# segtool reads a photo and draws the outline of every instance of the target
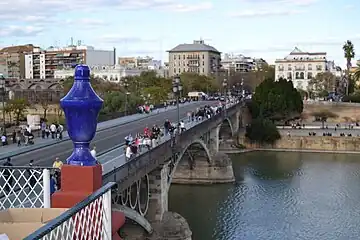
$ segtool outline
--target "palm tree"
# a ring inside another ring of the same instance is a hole
[[[355,81],[356,81],[360,80],[360,64],[358,61],[356,68],[356,69],[353,76]]]
[[[347,74],[346,95],[350,94],[349,93],[350,73],[351,64],[351,60],[355,57],[355,52],[353,43],[349,40],[347,40],[343,46],[344,56],[346,58],[347,64]]]

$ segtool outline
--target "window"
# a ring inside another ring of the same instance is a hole
[[[202,55],[202,59],[205,59],[205,55],[203,53]]]
[[[304,72],[301,72],[300,75],[300,79],[304,79]]]
[[[295,78],[298,79],[300,78],[300,74],[301,73],[297,72],[296,72],[295,76],[296,74]]]
[[[307,79],[312,79],[313,76],[311,72],[308,72],[307,75]]]
[[[288,70],[292,70],[291,64],[288,64]]]
[[[205,64],[203,60],[202,62],[202,66],[206,65]]]
[[[178,57],[179,61],[181,58],[180,54]]]
[[[312,65],[310,64],[308,64],[308,70],[312,70]]]
[[[181,73],[181,69],[179,67],[178,72],[179,73]]]
[[[184,54],[183,57],[184,61],[186,57],[185,56]]]
[[[176,74],[176,68],[174,68],[174,74]]]
[[[287,73],[287,78],[288,80],[292,80],[292,73],[290,72]]]
[[[202,67],[202,72],[205,73],[205,69],[203,68]]]
[[[176,55],[174,55],[174,60],[176,60]]]

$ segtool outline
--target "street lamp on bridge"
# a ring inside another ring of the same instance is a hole
[[[6,128],[5,111],[5,99],[6,91],[5,82],[6,84],[5,78],[4,76],[0,76],[0,92],[2,103],[2,111],[3,125],[2,123],[3,127],[3,133],[6,134]]]
[[[128,93],[129,95],[128,91],[128,87],[129,85],[126,78],[125,77],[124,81],[123,85],[124,83],[125,93],[125,116],[127,115],[128,97]]]
[[[177,112],[177,131],[178,135],[180,132],[180,114],[179,105],[180,95],[182,90],[182,86],[180,80],[181,80],[179,75],[176,75],[173,80],[173,89],[172,89],[175,96],[176,96]]]

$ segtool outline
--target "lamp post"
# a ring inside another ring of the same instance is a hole
[[[244,80],[242,77],[241,82],[241,93],[242,99],[244,96],[244,90],[243,86],[244,84]]]
[[[0,76],[0,91],[2,103],[2,109],[3,125],[3,129],[5,135],[6,133],[6,128],[5,111],[5,99],[6,91],[5,84],[5,80],[4,76]]]
[[[129,85],[128,84],[127,79],[124,79],[125,96],[125,117],[127,114],[127,107],[128,103],[128,99],[127,95],[128,97],[128,92],[127,90]]]
[[[182,90],[182,86],[180,80],[181,80],[179,76],[180,75],[176,75],[173,80],[173,92],[176,97],[177,111],[177,118],[178,120],[177,129],[178,135],[180,132],[180,125],[179,127],[180,120],[180,116],[179,103],[180,93]]]
[[[223,104],[224,106],[224,112],[226,107],[226,101],[227,101],[226,96],[227,83],[227,80],[226,77],[223,81],[222,85],[223,87],[223,91],[224,101],[225,103]]]

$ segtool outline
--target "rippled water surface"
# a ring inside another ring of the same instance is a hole
[[[232,155],[233,165],[236,178],[236,184],[201,186],[172,185],[170,190],[169,203],[170,210],[178,212],[187,219],[193,232],[193,240],[353,240],[360,239],[360,155],[334,154],[300,153],[257,152],[238,155]]]

